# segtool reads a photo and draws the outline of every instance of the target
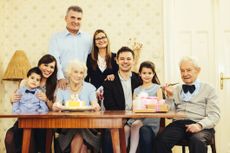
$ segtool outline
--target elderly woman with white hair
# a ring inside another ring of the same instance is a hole
[[[74,97],[78,98],[75,100],[80,100],[85,102],[87,106],[92,105],[95,110],[98,111],[100,110],[100,106],[97,102],[96,93],[96,88],[91,84],[84,81],[84,79],[86,75],[87,69],[86,65],[76,60],[70,62],[67,68],[66,72],[66,76],[69,82],[67,88],[63,90],[64,89],[58,89],[56,95],[56,100],[54,104],[53,105],[53,110],[55,111],[59,111],[63,110],[66,101],[70,100]],[[58,142],[63,153],[64,152],[68,149],[68,146],[70,146],[71,153],[78,153],[82,152],[85,148],[84,141],[86,142],[93,147],[95,151],[98,151],[100,146],[100,136],[92,132],[91,130],[87,129],[67,129],[63,131],[65,132],[61,132],[58,138]]]

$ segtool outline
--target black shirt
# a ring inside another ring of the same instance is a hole
[[[92,61],[91,54],[88,55],[87,62],[87,68],[88,68],[87,72],[87,76],[85,80],[88,82],[92,83],[97,89],[102,85],[104,81],[107,76],[107,75],[112,74],[116,74],[118,71],[118,66],[115,59],[117,54],[113,53],[112,52],[111,63],[112,68],[108,68],[108,66],[103,72],[99,69],[98,64],[95,70],[94,71]]]

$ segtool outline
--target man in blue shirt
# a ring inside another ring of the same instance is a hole
[[[76,59],[85,63],[86,63],[87,57],[88,55],[91,51],[92,43],[92,39],[89,34],[88,34],[84,32],[80,31],[81,22],[82,20],[83,10],[78,6],[70,6],[67,11],[65,18],[66,24],[66,29],[62,32],[56,33],[51,39],[49,47],[49,53],[55,57],[57,61],[58,65],[58,75],[57,73],[58,81],[58,87],[65,89],[66,87],[67,81],[65,78],[65,74],[64,74],[67,64],[68,66],[69,61]]]

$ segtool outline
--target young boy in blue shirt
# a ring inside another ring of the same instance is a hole
[[[20,101],[13,103],[13,112],[16,113],[37,113],[47,112],[49,111],[47,106],[45,102],[38,99],[36,95],[36,93],[41,92],[38,88],[39,88],[41,79],[42,78],[42,74],[41,70],[37,67],[34,67],[30,69],[27,74],[27,83],[25,87],[22,87],[17,90],[17,93],[21,94],[22,96],[20,100]]]

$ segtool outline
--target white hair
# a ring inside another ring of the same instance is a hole
[[[84,65],[84,63],[77,60],[73,60],[69,62],[66,69],[65,74],[66,77],[69,78],[71,71],[72,73],[73,68],[76,68],[80,70],[83,70],[84,74],[84,77],[86,77],[87,73],[87,68],[85,63]]]
[[[180,65],[184,62],[191,62],[194,66],[195,67],[199,69],[201,68],[199,63],[197,59],[198,58],[188,56],[184,56],[184,58],[183,56],[179,63],[180,68],[182,66]]]

